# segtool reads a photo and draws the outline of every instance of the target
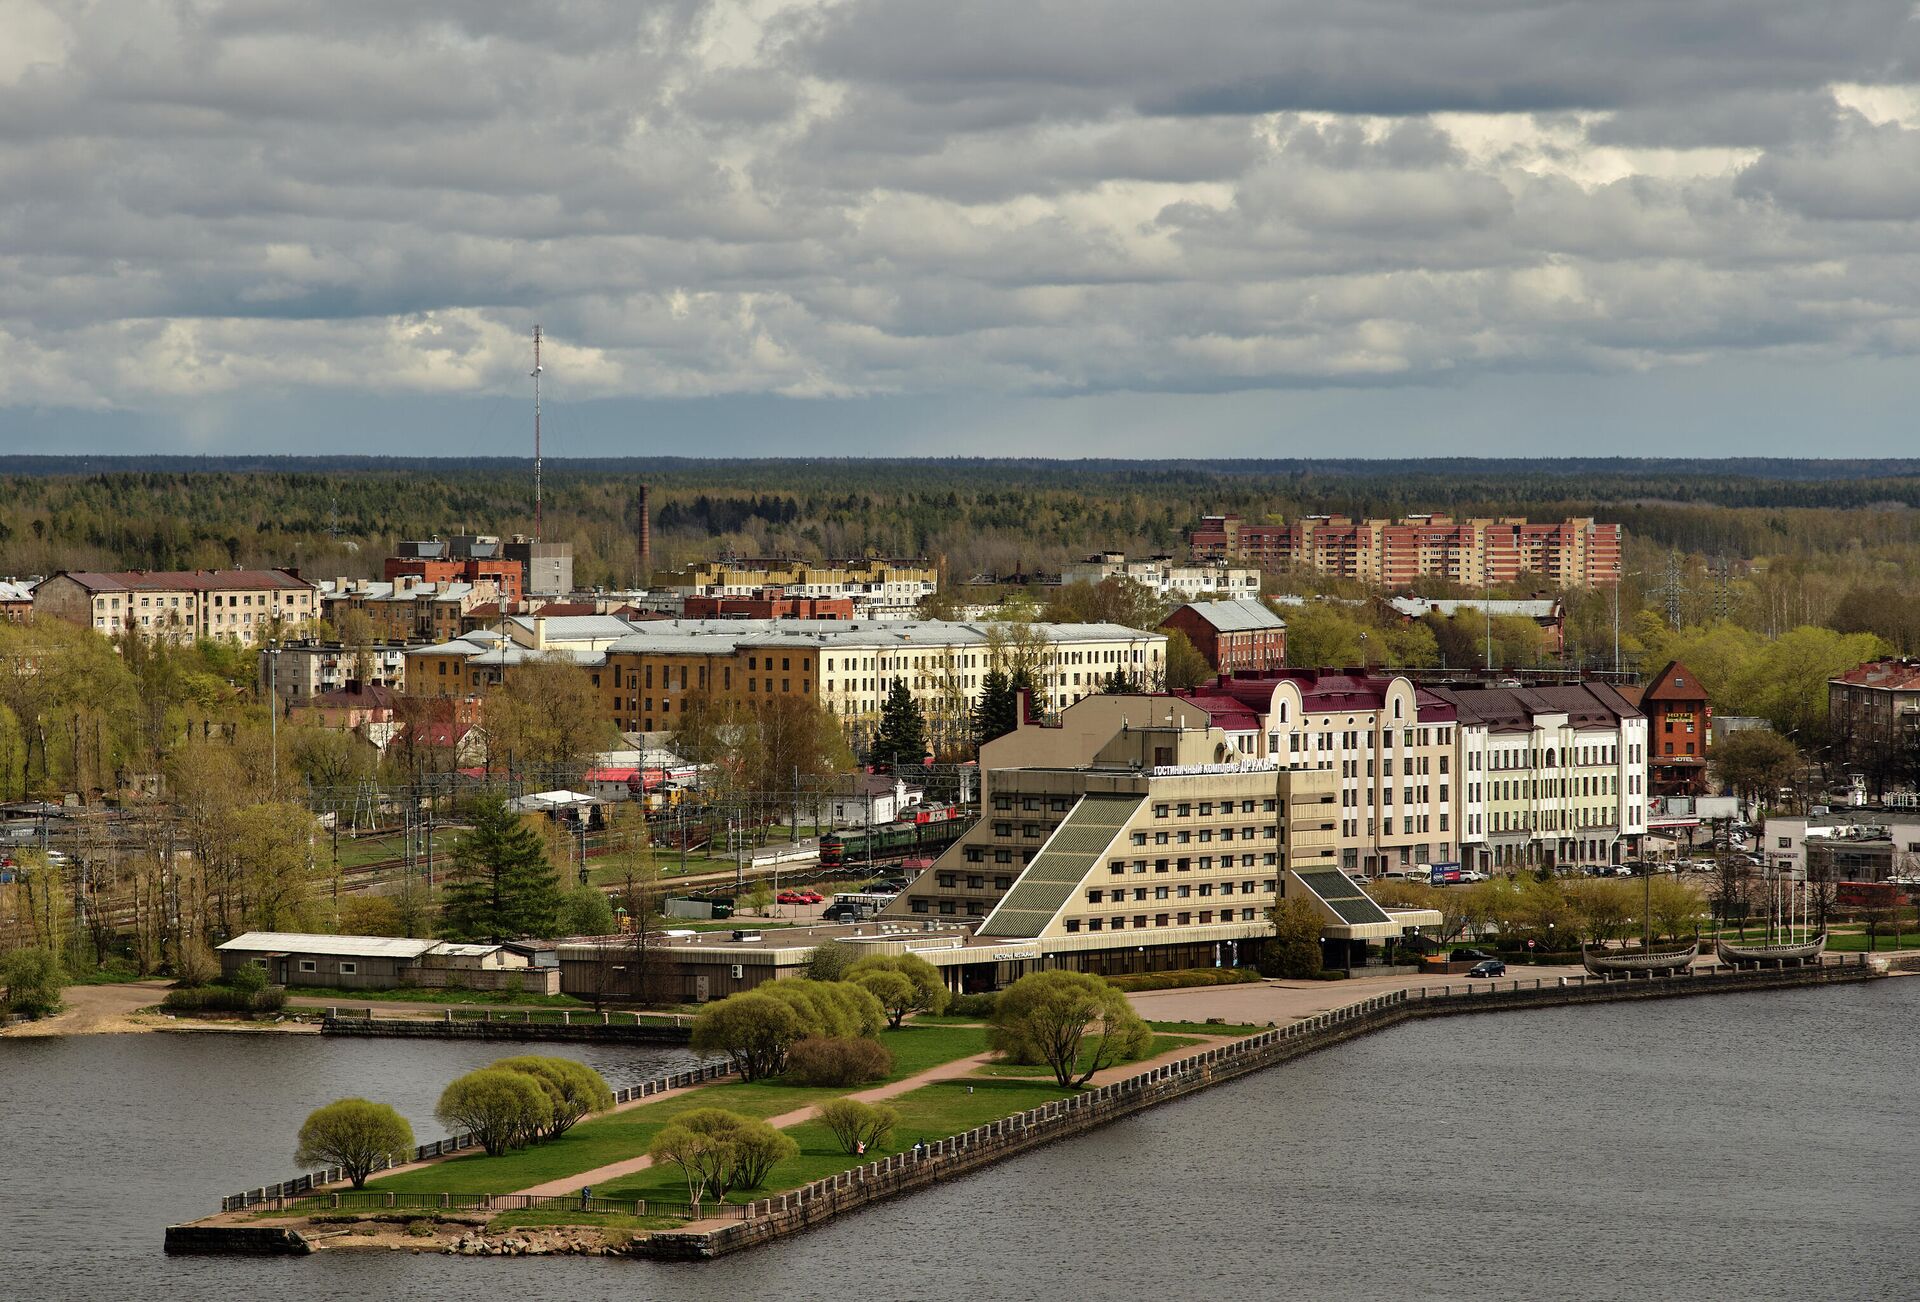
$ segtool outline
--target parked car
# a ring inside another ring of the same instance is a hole
[[[1489,875],[1478,870],[1467,869],[1461,871],[1459,879],[1461,883],[1479,883],[1489,880]]]
[[[1488,959],[1477,964],[1464,975],[1470,978],[1490,978],[1502,976],[1506,973],[1506,966],[1503,961],[1496,959]]]
[[[817,901],[819,897],[815,896],[810,897],[809,894],[791,890],[783,890],[776,897],[776,902],[785,905],[791,905],[804,904]]]
[[[1449,962],[1500,962],[1495,956],[1477,948],[1469,948],[1454,950],[1449,957]]]

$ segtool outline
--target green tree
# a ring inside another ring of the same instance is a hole
[[[1169,690],[1182,690],[1196,686],[1208,680],[1213,674],[1213,668],[1184,632],[1175,628],[1166,630],[1166,659],[1164,671],[1165,685]]]
[[[611,902],[603,891],[589,886],[582,886],[566,892],[561,902],[558,924],[558,934],[568,936],[605,936],[613,933],[616,925]]]
[[[1800,755],[1790,741],[1767,729],[1743,728],[1725,737],[1711,752],[1711,762],[1716,777],[1743,800],[1754,801],[1762,799],[1790,781],[1799,768]]]
[[[886,1144],[898,1124],[898,1112],[891,1107],[866,1103],[850,1099],[839,1099],[821,1106],[816,1117],[829,1129],[844,1152],[851,1155],[878,1150]]]
[[[785,1066],[789,1048],[810,1029],[791,1003],[758,991],[747,991],[710,1003],[696,1015],[692,1029],[692,1049],[701,1054],[723,1053],[730,1059],[744,1081],[750,1082],[778,1074]]]
[[[903,678],[895,677],[882,707],[880,722],[871,751],[874,761],[901,767],[920,763],[927,753],[925,716]]]
[[[1362,635],[1370,631],[1357,617],[1327,602],[1309,601],[1303,605],[1289,608],[1287,615],[1287,660],[1290,665],[1306,667],[1342,667],[1362,664],[1364,640]],[[1381,647],[1375,646],[1373,658],[1378,660]]]
[[[1080,1088],[1103,1068],[1141,1056],[1152,1042],[1152,1033],[1118,989],[1089,974],[1055,970],[1035,973],[1022,977],[1001,994],[989,1022],[988,1044],[1018,1061],[1032,1055],[1051,1069],[1059,1086]]]
[[[980,694],[973,708],[973,735],[977,744],[982,744],[1014,731],[1017,725],[1017,706],[1015,692],[1008,674],[995,667],[985,675]]]
[[[550,1123],[553,1109],[548,1091],[529,1074],[494,1066],[473,1071],[452,1081],[440,1095],[434,1116],[452,1131],[470,1133],[490,1156],[501,1156],[511,1148],[524,1147]]]
[[[14,950],[0,958],[0,985],[6,988],[6,1007],[13,1013],[35,1019],[47,1017],[59,1011],[62,991],[67,982],[67,972],[57,956],[49,949],[30,947]]]
[[[525,1055],[498,1060],[493,1067],[523,1073],[539,1081],[548,1095],[552,1111],[544,1129],[546,1139],[556,1138],[591,1113],[611,1108],[615,1102],[612,1092],[598,1072],[574,1059],[546,1056]]]
[[[509,809],[504,799],[496,795],[483,798],[474,809],[472,829],[457,841],[443,901],[441,933],[450,939],[468,941],[498,941],[530,936],[552,936],[557,929],[560,899],[556,878],[538,834]]]
[[[860,958],[862,951],[859,947],[849,942],[830,939],[816,946],[809,955],[805,974],[809,979],[826,982],[846,980],[851,968]]]
[[[1263,947],[1260,963],[1261,970],[1266,976],[1297,980],[1317,977],[1322,970],[1321,921],[1315,906],[1296,896],[1280,900],[1270,913],[1275,929],[1274,935]]]
[[[687,1180],[690,1201],[696,1208],[706,1192],[721,1200],[732,1189],[751,1190],[763,1186],[774,1164],[797,1155],[800,1150],[793,1140],[764,1121],[720,1108],[701,1108],[682,1113],[658,1133],[648,1151],[657,1164],[678,1166]]]
[[[304,1166],[339,1167],[355,1189],[363,1188],[370,1174],[380,1167],[410,1160],[415,1143],[411,1125],[392,1106],[355,1097],[338,1100],[312,1112],[300,1128],[294,1162]]]
[[[870,955],[853,964],[847,973],[847,979],[861,985],[877,998],[886,1013],[891,1026],[898,1029],[908,1013],[938,1014],[946,1008],[950,995],[938,969],[918,955]]]

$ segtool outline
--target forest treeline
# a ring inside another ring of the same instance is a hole
[[[1627,528],[1626,616],[1646,606],[1692,624],[1723,617],[1770,635],[1807,623],[1876,632],[1904,650],[1920,639],[1897,625],[1920,596],[1920,461],[1646,460],[1641,459],[1344,461],[746,460],[661,458],[547,461],[545,536],[574,544],[578,584],[626,587],[638,581],[638,487],[650,484],[656,571],[723,553],[815,557],[873,554],[925,556],[941,564],[951,584],[982,574],[1047,573],[1099,549],[1180,553],[1185,528],[1204,512],[1233,511],[1253,520],[1315,513],[1596,516]],[[531,473],[522,459],[250,458],[0,458],[0,575],[46,574],[61,568],[295,566],[310,577],[368,577],[399,539],[465,531],[504,534],[532,531]],[[1611,598],[1578,611],[1583,655],[1611,647]],[[1314,576],[1277,576],[1276,587],[1312,589]]]

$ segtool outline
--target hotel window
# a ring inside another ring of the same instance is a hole
[[[984,888],[985,880],[983,876],[977,875],[969,875],[966,880],[967,888],[976,890]]]
[[[1005,890],[1010,888],[1013,880],[1010,876],[1001,875],[994,878],[994,885],[995,889]]]
[[[1065,927],[1066,932],[1070,934],[1078,933],[1080,929],[1080,920],[1071,918],[1066,920]]]
[[[1160,913],[1155,915],[1155,925],[1162,927],[1169,925],[1170,914]]]
[[[956,886],[958,878],[956,873],[950,872],[943,872],[937,875],[937,885],[942,888],[952,888]]]
[[[1012,851],[1009,849],[995,849],[995,862],[1000,863],[1012,863]]]

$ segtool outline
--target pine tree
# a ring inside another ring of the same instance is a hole
[[[984,679],[981,691],[973,710],[973,734],[976,744],[982,744],[1012,730],[1013,698],[1009,678],[1004,672],[996,668],[988,672]]]
[[[925,715],[902,678],[895,678],[883,705],[879,729],[873,746],[872,755],[876,761],[896,765],[919,763],[927,755]]]
[[[560,898],[557,881],[539,835],[520,821],[499,796],[485,798],[474,811],[473,827],[455,846],[453,868],[444,894],[441,931],[448,939],[498,941],[523,937],[552,935],[557,927]]]

